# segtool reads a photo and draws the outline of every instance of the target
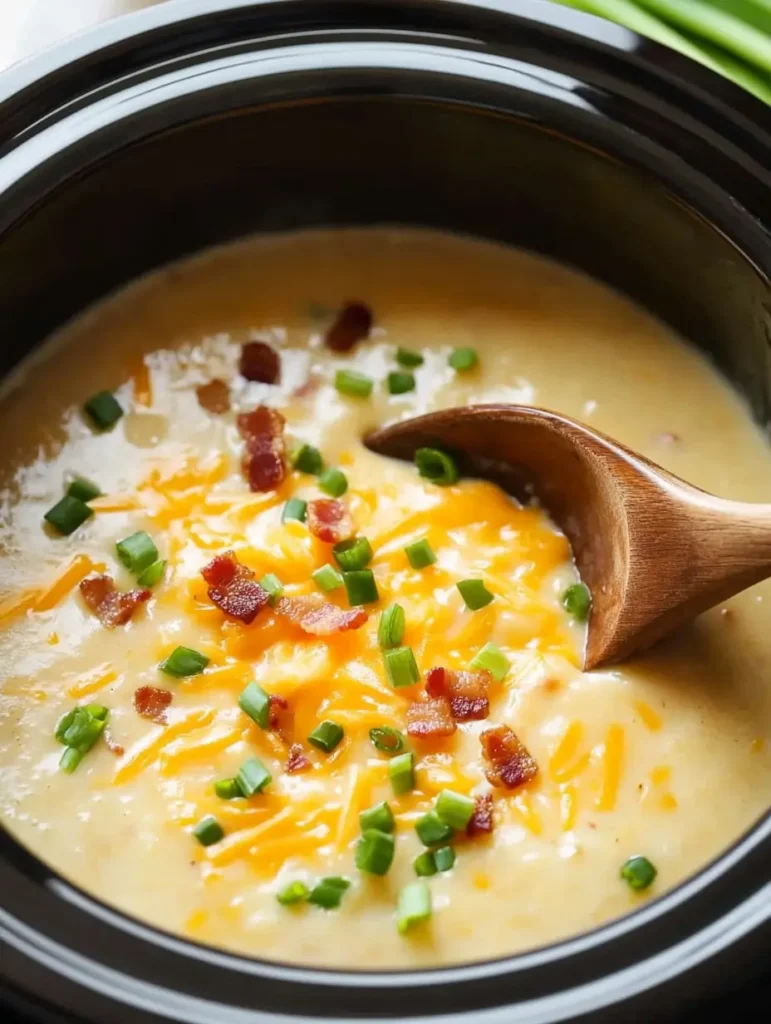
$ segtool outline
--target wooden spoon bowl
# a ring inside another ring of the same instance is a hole
[[[771,574],[771,505],[734,502],[716,497],[689,484],[608,437],[571,419],[543,409],[503,404],[490,404],[444,410],[393,424],[369,435],[364,442],[375,453],[410,460],[419,447],[436,447],[456,456],[463,472],[492,479],[522,499],[535,494],[568,536],[581,577],[591,590],[593,601],[583,667],[589,669],[619,661],[650,645],[681,624]]]

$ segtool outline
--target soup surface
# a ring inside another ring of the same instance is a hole
[[[738,499],[771,501],[771,456],[742,403],[698,354],[629,302],[565,268],[486,243],[425,232],[378,229],[307,233],[246,241],[153,275],[97,307],[54,339],[7,387],[2,410],[0,574],[0,813],[3,824],[40,857],[91,893],[147,921],[202,941],[273,959],[348,967],[436,965],[503,955],[585,930],[633,909],[698,869],[753,823],[771,804],[768,584],[747,592],[645,655],[608,671],[579,671],[586,626],[563,594],[577,579],[566,540],[539,508],[523,508],[490,483],[470,479],[442,487],[411,466],[373,456],[360,443],[365,431],[388,420],[444,406],[489,400],[539,404],[588,422],[707,490]],[[99,485],[91,517],[66,537],[42,522],[76,475]],[[84,401],[107,388],[125,413],[102,431],[83,412]],[[627,859],[646,856],[659,874],[639,892],[619,875]],[[514,754],[503,765],[480,735],[504,726]],[[242,416],[263,405],[282,412],[288,453],[307,446],[281,476],[281,422],[265,412]],[[360,813],[382,802],[376,835],[362,849]],[[122,593],[150,586],[134,600],[83,583],[106,573]],[[334,556],[332,540],[365,536],[373,552],[357,549]],[[265,341],[279,357],[277,384],[246,379],[273,374],[270,352],[244,344]],[[133,540],[119,557],[115,543],[145,530],[158,550]],[[366,311],[340,313],[351,299],[367,304],[375,319],[367,337]],[[80,704],[89,707],[63,736],[60,718]],[[314,450],[343,475],[320,476]],[[413,367],[398,364],[398,347],[423,358]],[[455,852],[428,855],[421,837]],[[349,880],[346,890],[319,881],[330,876]],[[473,367],[451,352],[475,350]],[[474,579],[467,603],[456,585]]]

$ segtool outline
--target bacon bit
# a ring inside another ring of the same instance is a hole
[[[408,735],[420,738],[427,738],[444,737],[452,735],[457,729],[456,721],[453,717],[450,702],[446,697],[412,702],[409,706],[406,714]]]
[[[271,694],[269,698],[269,728],[277,733],[285,744],[292,745],[294,730],[294,715],[289,706],[287,700],[279,695]]]
[[[139,715],[160,724],[167,724],[166,712],[173,699],[173,693],[168,690],[152,686],[142,686],[135,691],[134,698],[134,708]]]
[[[301,744],[294,744],[290,747],[288,759],[285,766],[286,772],[290,774],[300,773],[307,770],[311,767],[311,763],[308,757],[304,753]]]
[[[325,340],[326,346],[334,352],[347,352],[359,341],[368,337],[373,323],[372,313],[368,306],[359,302],[351,302],[346,304],[338,314],[337,318],[327,332]]]
[[[245,441],[245,449],[242,466],[251,490],[258,492],[272,490],[282,482],[286,474],[285,442],[283,433],[285,421],[283,416],[278,412],[265,406],[259,406],[250,412],[239,415],[237,421],[238,429]]]
[[[425,687],[428,697],[449,699],[453,717],[458,721],[482,720],[488,717],[490,712],[488,693],[492,680],[491,674],[486,670],[476,671],[455,671],[439,667],[433,668],[427,673]]]
[[[109,728],[105,728],[103,732],[103,737],[108,750],[117,757],[121,757],[125,752],[124,746],[114,740],[110,731]]]
[[[308,595],[294,598],[280,598],[276,605],[276,611],[298,625],[307,633],[320,636],[324,636],[360,628],[368,619],[368,615],[362,608],[342,609],[332,603],[324,602],[320,596]]]
[[[507,726],[503,725],[482,732],[480,738],[485,758],[488,763],[485,769],[485,774],[491,785],[514,789],[532,780],[538,772],[537,764],[513,731]]]
[[[269,601],[269,595],[254,579],[254,572],[239,562],[231,550],[217,556],[200,571],[204,579],[209,584],[208,595],[212,602],[220,608],[227,617],[239,620],[246,624],[250,624],[259,612]]]
[[[488,834],[492,832],[494,827],[493,814],[493,800],[492,795],[488,793],[475,796],[475,807],[473,813],[466,830],[468,836],[471,837],[482,834]]]
[[[226,383],[220,379],[214,379],[206,384],[199,386],[196,390],[197,399],[201,407],[214,414],[222,414],[228,412],[230,408],[230,396],[229,389]]]
[[[268,344],[264,342],[256,341],[243,345],[240,358],[239,371],[248,381],[273,384],[278,381],[280,374],[280,361],[278,353]]]
[[[307,506],[307,517],[306,521],[310,532],[322,542],[333,544],[350,538],[353,533],[353,521],[345,505],[336,499],[317,499],[309,502]]]
[[[107,575],[96,575],[88,577],[80,582],[79,589],[89,610],[95,614],[106,628],[112,628],[127,623],[133,616],[138,607],[151,597],[150,589],[136,589],[119,593],[111,576]]]

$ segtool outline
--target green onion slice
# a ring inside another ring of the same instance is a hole
[[[404,634],[406,621],[404,609],[398,604],[394,603],[384,610],[380,618],[378,632],[378,644],[383,649],[391,649],[400,645]]]
[[[277,893],[276,898],[279,903],[284,906],[292,906],[307,901],[310,894],[310,890],[306,884],[299,880],[295,880],[287,885]]]
[[[369,568],[357,571],[346,571],[343,575],[349,606],[354,607],[377,602],[380,598],[373,572]]]
[[[66,491],[66,495],[73,497],[82,502],[86,503],[100,496],[102,492],[98,486],[92,482],[82,477],[76,477],[71,480]]]
[[[316,475],[322,471],[323,467],[323,460],[320,450],[313,446],[308,444],[302,444],[294,453],[292,459],[293,467],[304,473]]]
[[[326,909],[333,909],[339,906],[346,890],[350,887],[350,880],[341,877],[334,876],[321,878],[308,896],[308,902]]]
[[[450,355],[448,361],[450,366],[457,371],[463,372],[472,369],[478,363],[478,357],[475,349],[468,347],[461,347],[453,350]]]
[[[321,590],[328,593],[333,591],[343,586],[343,576],[331,565],[328,564],[321,567],[312,573],[312,577],[314,581]]]
[[[412,648],[404,646],[383,652],[387,676],[393,688],[400,688],[416,684],[420,679],[420,674]]]
[[[144,531],[139,531],[116,543],[116,548],[118,556],[123,565],[131,571],[134,575],[138,575],[158,560],[158,550],[152,538]]]
[[[631,857],[625,862],[620,871],[620,875],[633,890],[640,891],[648,888],[654,881],[657,875],[657,870],[650,860],[644,856],[637,855]]]
[[[429,877],[435,875],[438,869],[434,857],[434,853],[428,849],[422,853],[413,860],[413,867],[416,874],[421,877]]]
[[[356,866],[359,870],[370,874],[379,875],[386,874],[392,863],[395,850],[395,841],[392,834],[372,828],[364,831],[356,846],[355,859]]]
[[[389,393],[393,395],[398,395],[410,392],[415,390],[416,384],[415,378],[413,374],[408,372],[392,372],[388,374],[387,383]]]
[[[321,490],[333,497],[340,497],[348,490],[348,482],[347,478],[343,472],[336,468],[330,468],[323,471],[318,478],[318,485]]]
[[[429,919],[432,911],[430,889],[424,881],[409,883],[399,893],[397,901],[397,926],[399,934],[404,934],[413,927]]]
[[[184,678],[201,674],[210,661],[208,657],[193,649],[182,646],[178,646],[159,666],[160,671],[168,675],[178,678]]]
[[[370,739],[374,746],[380,751],[392,755],[401,752],[404,747],[405,740],[403,734],[397,730],[387,726],[372,727],[369,733]]]
[[[426,846],[433,846],[445,843],[452,838],[453,828],[440,819],[435,811],[429,811],[416,822],[415,829],[422,843]]]
[[[217,796],[222,799],[227,800],[238,798],[244,796],[236,778],[225,778],[214,783],[214,791]]]
[[[494,600],[494,596],[486,587],[484,583],[481,579],[468,579],[457,582],[457,587],[468,609],[472,611],[478,610],[484,607]]]
[[[372,392],[374,384],[372,379],[356,371],[340,369],[336,373],[334,382],[336,390],[341,394],[349,397],[366,398],[370,396]]]
[[[386,801],[381,802],[364,811],[360,812],[359,817],[360,828],[363,832],[369,829],[375,829],[385,833],[390,833],[394,831],[395,827],[395,821],[391,809]]]
[[[259,585],[268,593],[270,606],[274,606],[277,601],[282,595],[284,591],[284,587],[278,577],[271,573],[268,573],[259,580]]]
[[[453,867],[456,859],[455,850],[449,846],[444,846],[433,851],[433,856],[436,869],[440,872],[448,871]]]
[[[415,451],[414,461],[421,476],[439,485],[444,486],[456,483],[459,477],[459,473],[456,463],[449,455],[435,448],[420,448]]]
[[[207,815],[193,828],[193,834],[202,846],[209,846],[221,840],[225,834],[222,827],[213,815]]]
[[[373,556],[373,550],[366,537],[356,537],[335,544],[332,549],[332,553],[340,568],[346,571],[355,571],[363,569],[368,565]]]
[[[308,742],[325,752],[330,753],[336,748],[343,738],[344,734],[344,730],[339,724],[329,720],[325,720],[318,725],[308,736]]]
[[[419,570],[427,567],[433,564],[437,561],[437,557],[426,538],[406,545],[404,549],[410,564],[413,569]]]
[[[473,815],[475,807],[475,802],[473,798],[445,788],[438,796],[435,807],[437,817],[445,824],[458,831],[464,831]]]
[[[563,596],[563,605],[570,615],[571,615],[578,621],[583,622],[588,618],[592,601],[591,594],[587,586],[583,582],[569,586]]]
[[[471,661],[470,667],[474,669],[484,669],[490,672],[495,679],[500,682],[505,678],[509,671],[511,666],[510,662],[499,648],[494,643],[487,643]]]
[[[138,577],[137,581],[140,586],[148,588],[152,588],[160,582],[164,575],[167,565],[167,560],[163,559],[159,559],[154,562],[145,569]]]
[[[290,520],[296,520],[301,522],[305,522],[307,515],[307,501],[296,497],[292,497],[286,501],[282,513],[282,522],[286,522]]]
[[[237,783],[244,797],[250,797],[263,790],[272,780],[272,774],[258,757],[250,757],[241,767],[236,777]]]
[[[265,730],[269,729],[270,706],[270,697],[258,683],[253,681],[239,694],[238,703],[239,707],[258,725]]]
[[[84,405],[84,410],[97,428],[104,430],[114,425],[123,414],[123,410],[111,391],[102,391],[92,396]]]
[[[70,495],[66,495],[44,514],[44,519],[62,535],[68,536],[94,514],[93,510],[82,501]]]
[[[389,777],[394,794],[401,795],[414,789],[415,782],[414,771],[414,756],[412,752],[408,751],[393,758],[389,763]]]
[[[405,348],[399,347],[396,352],[396,360],[399,365],[410,368],[414,368],[423,365],[425,357],[421,354]]]

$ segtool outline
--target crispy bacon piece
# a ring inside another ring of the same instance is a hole
[[[242,464],[243,471],[247,478],[251,490],[258,492],[272,490],[282,482],[286,474],[286,454],[283,430],[285,422],[284,417],[278,412],[265,406],[259,406],[250,412],[239,415],[237,419],[238,429],[246,444]]]
[[[480,739],[486,761],[485,774],[491,785],[512,789],[516,788],[533,779],[538,771],[537,764],[513,731],[507,726],[503,725],[481,732]]]
[[[269,699],[269,728],[278,734],[283,742],[289,746],[292,744],[294,736],[294,714],[286,699],[276,694],[270,694]]]
[[[311,767],[311,763],[309,759],[305,754],[300,744],[294,744],[290,747],[288,759],[285,766],[286,772],[290,774],[300,773],[307,770]]]
[[[456,731],[457,725],[452,713],[450,702],[445,696],[433,699],[412,702],[409,706],[406,714],[408,735],[419,738],[433,738],[450,736]]]
[[[488,718],[490,710],[488,692],[493,678],[487,670],[475,671],[455,671],[440,667],[430,669],[426,677],[425,689],[428,695],[433,698],[445,697],[449,699],[453,716],[457,722]]]
[[[105,728],[102,734],[106,745],[109,751],[117,757],[121,757],[125,752],[124,746],[116,741],[114,739],[109,728]]]
[[[322,542],[334,544],[347,539],[353,535],[353,521],[345,505],[336,499],[317,499],[308,502],[306,521],[310,532]]]
[[[347,352],[359,341],[368,337],[373,323],[373,315],[368,306],[359,302],[349,302],[340,311],[335,321],[327,332],[325,340],[326,346],[334,352]]]
[[[83,579],[78,586],[89,610],[95,614],[106,628],[112,628],[126,623],[132,618],[138,607],[151,597],[150,589],[136,589],[125,592],[118,591],[111,576],[107,575],[94,575]]]
[[[491,794],[482,794],[475,797],[475,807],[471,818],[467,826],[466,832],[469,837],[491,833],[494,827],[493,814],[493,799]]]
[[[362,608],[342,609],[331,603],[325,601],[318,595],[308,595],[292,598],[280,598],[276,605],[276,611],[297,624],[307,633],[320,636],[324,636],[360,628],[368,620],[368,615]]]
[[[217,556],[200,571],[204,579],[209,584],[208,595],[227,617],[239,620],[246,624],[251,623],[262,608],[268,603],[269,595],[254,579],[254,573],[247,567],[240,563],[231,550]]]
[[[167,724],[167,710],[173,699],[173,693],[168,690],[152,686],[142,686],[135,691],[134,698],[134,707],[138,714],[159,724]]]
[[[280,361],[278,353],[268,344],[264,342],[256,341],[243,345],[239,364],[239,371],[248,381],[274,384],[279,380],[280,372]]]
[[[230,410],[230,396],[229,389],[226,383],[220,379],[214,379],[206,384],[199,386],[196,391],[198,401],[202,408],[214,414],[222,414]]]

